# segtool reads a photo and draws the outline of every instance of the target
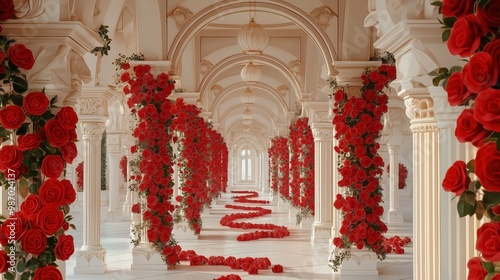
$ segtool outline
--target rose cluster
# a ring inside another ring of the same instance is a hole
[[[408,174],[408,171],[405,165],[401,163],[399,163],[398,178],[398,189],[405,189],[406,185],[407,185],[406,182]],[[390,170],[390,165],[387,165],[387,171],[389,174]]]
[[[444,86],[448,96],[448,101],[451,106],[466,106],[457,120],[455,134],[459,142],[469,143],[478,148],[475,159],[467,163],[461,160],[456,161],[446,172],[442,185],[445,191],[452,192],[458,197],[458,213],[460,217],[476,214],[479,220],[486,215],[491,221],[484,223],[477,231],[476,249],[481,253],[481,258],[472,258],[467,265],[469,269],[469,279],[493,279],[500,276],[495,272],[494,263],[500,262],[500,202],[500,175],[498,167],[500,163],[500,111],[498,107],[500,100],[500,18],[498,14],[500,7],[500,1],[457,1],[450,0],[442,2],[441,9],[445,26],[443,37],[447,42],[448,51],[453,55],[457,55],[468,60],[463,67],[453,67]],[[472,179],[469,174],[475,174],[479,180]],[[483,194],[480,199],[478,193]]]
[[[138,118],[138,124],[133,133],[138,142],[133,151],[141,156],[138,165],[141,174],[134,177],[138,182],[137,190],[144,199],[142,204],[133,206],[132,212],[143,214],[144,226],[148,228],[147,233],[148,239],[162,256],[167,264],[174,265],[178,262],[178,253],[180,249],[176,247],[176,243],[172,235],[174,206],[171,202],[174,184],[172,180],[173,166],[171,143],[172,139],[171,126],[173,116],[171,112],[172,102],[167,99],[174,87],[174,83],[166,73],[161,73],[155,77],[152,73],[150,65],[135,65],[132,73],[124,72],[121,77],[122,81],[127,83],[123,90],[129,97],[127,103],[132,112]],[[121,67],[129,68],[128,64]]]
[[[366,247],[377,253],[378,257],[384,259],[386,252],[383,243],[384,239],[383,233],[387,231],[387,227],[381,219],[384,209],[380,204],[382,200],[382,190],[379,181],[384,163],[378,152],[380,145],[375,141],[380,137],[380,133],[383,128],[381,117],[388,109],[387,105],[388,97],[382,90],[395,78],[396,72],[395,66],[383,64],[376,69],[368,71],[362,76],[363,84],[360,97],[349,96],[344,89],[338,89],[334,94],[334,114],[335,136],[339,144],[333,148],[339,156],[339,163],[338,170],[341,175],[338,185],[344,188],[343,194],[337,194],[334,204],[335,208],[341,210],[342,216],[342,222],[339,232],[342,236],[334,238],[334,245],[339,249],[332,260],[332,267],[337,270],[345,255],[341,253],[349,249],[353,244],[359,249]]]
[[[4,36],[0,36],[0,79],[5,82],[0,87],[2,95],[0,103],[0,136],[4,144],[0,150],[0,183],[8,190],[9,198],[7,210],[9,214],[7,218],[0,221],[0,243],[3,248],[0,252],[2,262],[0,262],[0,273],[6,273],[12,278],[20,276],[24,279],[38,279],[49,275],[55,279],[63,279],[55,264],[56,260],[68,260],[74,251],[73,236],[64,234],[72,225],[69,205],[76,200],[76,192],[70,181],[63,178],[67,164],[71,164],[77,155],[75,140],[77,140],[76,127],[78,120],[76,112],[70,107],[56,108],[56,96],[49,100],[44,90],[28,92],[28,84],[25,74],[20,71],[32,69],[35,60],[33,54],[26,46]],[[26,267],[26,271],[17,271],[9,266],[14,264],[18,267]],[[5,10],[0,10],[0,19],[10,18],[4,15]],[[18,194],[23,198],[17,211]],[[2,5],[2,9],[11,7]]]
[[[272,180],[273,180],[271,186],[274,192],[278,192],[283,200],[290,200],[289,179],[289,152],[288,139],[282,136],[278,136],[271,140],[271,146],[268,151],[270,158],[270,168],[270,172]]]
[[[290,155],[290,179],[291,201],[293,206],[300,209],[297,218],[297,223],[308,216],[314,215],[314,140],[310,126],[308,124],[308,117],[301,117],[289,126],[290,135],[289,143]]]
[[[251,198],[255,198],[259,196],[258,192],[254,191],[231,191],[231,193],[236,193],[243,194],[245,195],[240,195],[232,197],[233,201],[239,203],[249,203],[264,204],[268,204],[271,203],[267,200],[263,200],[249,199]]]

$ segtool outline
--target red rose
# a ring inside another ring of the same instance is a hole
[[[29,92],[25,97],[23,101],[23,107],[26,112],[27,113],[32,115],[39,116],[45,113],[50,105],[49,101],[47,97],[44,93],[40,92]]]
[[[35,270],[35,274],[33,278],[33,280],[62,280],[63,278],[60,272],[57,267],[49,265],[48,266],[40,267],[39,268]]]
[[[451,106],[457,106],[465,104],[473,97],[473,93],[468,90],[463,81],[463,76],[462,72],[454,72],[449,78],[445,89],[447,93],[448,97],[448,101]]]
[[[484,280],[486,275],[489,273],[483,268],[482,263],[482,259],[479,257],[474,257],[469,260],[467,264],[467,268],[469,269],[469,272],[467,280]]]
[[[500,152],[496,148],[496,142],[488,142],[479,148],[476,155],[475,166],[475,173],[479,179],[483,187],[488,191],[496,192],[500,192]]]
[[[272,272],[275,273],[282,273],[283,271],[283,266],[279,264],[275,265],[272,268]]]
[[[445,191],[452,192],[456,193],[456,195],[461,195],[463,191],[467,190],[470,182],[470,178],[468,175],[465,162],[460,160],[455,162],[448,170],[445,175],[445,177],[442,183],[442,186]]]
[[[15,44],[10,46],[8,50],[10,62],[17,66],[17,67],[22,68],[26,70],[30,70],[33,66],[35,61],[34,58],[32,51],[22,44]]]
[[[4,250],[0,250],[0,273],[3,273],[7,271],[10,266],[8,262],[10,261],[10,257],[8,256],[6,251]]]
[[[492,133],[491,131],[484,129],[482,124],[476,121],[474,117],[474,113],[473,109],[465,109],[460,115],[457,119],[457,125],[455,131],[455,135],[461,143],[471,142],[474,146],[479,147],[484,144],[485,139],[489,137]]]
[[[26,232],[23,236],[21,242],[24,251],[31,254],[38,255],[43,252],[44,252],[47,246],[47,238],[44,232],[38,229],[30,229],[26,231]]]
[[[58,119],[50,119],[46,124],[44,127],[45,137],[46,135],[47,140],[52,147],[58,148],[64,146],[70,139],[69,132],[68,134],[68,129],[64,127],[60,121],[59,117]]]
[[[123,63],[121,66],[122,69],[127,70],[130,68],[130,64],[128,63]]]
[[[20,151],[14,146],[10,145],[7,145],[0,148],[0,170],[4,171],[10,168],[11,169],[17,169],[21,164],[23,160],[23,153]]]
[[[485,34],[487,30],[480,21],[474,14],[470,14],[465,16],[458,19],[454,24],[451,30],[449,38],[447,44],[449,50],[452,55],[459,55],[462,57],[468,57],[472,55],[478,48],[481,40],[481,36]]]
[[[62,204],[72,204],[76,199],[76,192],[72,184],[69,180],[65,179],[61,180],[61,182],[64,186],[64,203]]]
[[[500,67],[500,57],[500,39],[496,38],[498,39],[495,39],[489,43],[484,47],[483,51],[490,54],[492,58],[494,65],[493,67],[498,70]]]
[[[500,261],[500,224],[497,222],[487,222],[480,227],[477,231],[477,236],[476,249],[482,254],[482,258],[490,262],[496,262]]]
[[[39,148],[41,142],[38,135],[36,134],[31,133],[27,134],[18,136],[17,147],[20,151],[26,151]]]
[[[65,164],[60,155],[47,155],[42,159],[41,170],[42,174],[49,178],[59,178],[65,166]]]
[[[130,80],[130,73],[126,72],[122,73],[124,74],[121,74],[120,78],[121,82],[128,82],[126,81]]]
[[[442,6],[442,13],[444,17],[457,17],[457,18],[473,13],[473,9],[475,0],[444,0]]]
[[[69,130],[74,130],[78,121],[78,117],[76,113],[72,107],[66,106],[67,107],[62,107],[56,116],[62,126]]]
[[[73,236],[69,235],[64,235],[64,234],[59,236],[58,241],[55,247],[54,251],[57,259],[64,261],[69,259],[74,252],[74,240]]]
[[[28,219],[30,219],[34,220],[36,217],[37,212],[41,209],[42,205],[42,203],[38,195],[34,194],[29,194],[22,203],[20,207],[20,210],[26,215]]]
[[[71,164],[78,154],[78,151],[75,143],[73,142],[68,142],[67,144],[63,145],[60,149],[62,156],[65,162]]]
[[[139,214],[140,212],[140,204],[138,203],[134,204],[133,204],[131,208],[131,212],[134,213]]]
[[[492,276],[489,280],[500,280],[500,273],[494,273],[496,274]]]
[[[63,212],[55,207],[46,205],[40,209],[37,215],[37,223],[42,231],[44,231],[46,235],[52,235],[62,228],[64,221],[64,216]]]
[[[478,122],[482,124],[484,128],[490,130],[500,132],[500,90],[489,88],[479,94],[476,98],[474,106],[474,116]]]
[[[489,1],[487,5],[483,8],[479,5],[478,4],[477,10],[477,14],[479,18],[480,19],[488,26],[492,28],[492,30],[497,31],[498,31],[498,27],[500,27],[500,2],[498,1]]]
[[[12,216],[8,217],[6,221],[3,225],[4,234],[8,237],[11,236],[11,232],[15,232],[14,237],[15,240],[18,240],[23,236],[27,229],[27,224],[24,215],[19,212],[15,212]]]
[[[64,204],[65,200],[65,188],[64,184],[57,179],[51,178],[44,182],[41,186],[39,190],[39,195],[41,200],[45,205],[58,207]]]
[[[1,110],[0,111],[0,122],[2,126],[6,129],[18,129],[24,122],[26,118],[26,117],[22,108],[16,105],[8,105]]]
[[[483,91],[487,89],[496,84],[498,77],[498,68],[494,67],[493,59],[489,53],[484,52],[480,52],[473,55],[463,69],[463,80],[468,89],[473,92],[478,93]]]
[[[0,0],[0,21],[3,21],[9,19],[13,17],[15,12],[14,7],[13,0]],[[0,30],[1,32],[1,28]]]

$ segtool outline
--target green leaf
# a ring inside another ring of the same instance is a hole
[[[36,157],[39,158],[43,157],[44,154],[42,149],[39,148],[37,149],[32,150],[32,154]]]
[[[10,95],[10,98],[13,103],[14,104],[21,107],[23,106],[23,98],[21,94],[14,93]]]
[[[29,192],[33,194],[38,194],[38,186],[35,184],[31,184],[29,187]]]
[[[434,86],[436,87],[439,86],[440,83],[443,78],[442,75],[439,75],[437,76],[432,79],[433,85]]]
[[[14,280],[15,278],[14,274],[13,274],[9,272],[5,273],[4,276],[5,280]]]
[[[498,192],[492,192],[484,191],[483,202],[485,205],[490,206],[497,205],[495,204],[500,204],[500,193]]]
[[[28,89],[28,83],[26,79],[25,75],[21,74],[18,75],[12,75],[10,79],[11,79],[13,83],[13,87],[15,91],[19,93],[23,93],[27,91]],[[22,77],[19,77],[20,76]]]
[[[50,101],[50,105],[54,105],[57,101],[57,95],[53,97]]]
[[[475,213],[477,205],[472,205],[466,202],[462,195],[459,200],[457,204],[457,207],[458,213],[460,217],[464,217],[468,215],[471,216]]]
[[[22,258],[20,258],[17,263],[16,268],[17,271],[21,273],[25,271],[26,267],[25,264],[25,260]]]
[[[443,31],[442,36],[442,41],[445,42],[449,39],[451,30],[449,29],[447,29]]]
[[[34,271],[37,267],[38,269],[38,260],[35,258],[31,258],[27,263],[27,267],[30,271]]]
[[[454,24],[457,19],[456,17],[445,17],[444,16],[443,21],[446,26],[450,28],[453,27]]]
[[[441,7],[443,4],[443,2],[441,1],[435,1],[431,3],[431,5]]]
[[[470,191],[465,191],[463,194],[465,202],[473,206],[476,205],[477,201],[476,200],[476,194],[474,192]]]
[[[25,135],[27,132],[29,127],[29,123],[24,123],[17,129],[16,134],[17,135]]]
[[[485,270],[489,273],[491,273],[495,271],[495,264],[491,262],[482,261],[482,265]]]
[[[27,271],[22,274],[20,279],[23,280],[30,280],[31,278],[31,272],[29,271]]]
[[[474,173],[475,165],[475,160],[473,159],[469,161],[466,165],[466,167],[469,172],[470,173]]]
[[[454,73],[454,72],[458,72],[462,71],[462,67],[460,66],[453,66],[450,70],[450,72],[449,70],[450,75]]]

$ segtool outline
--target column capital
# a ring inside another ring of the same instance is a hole
[[[434,112],[438,127],[441,128],[452,128],[456,127],[456,121],[458,117],[465,107],[463,106],[452,106],[448,103],[447,94],[443,87],[439,86],[440,87],[429,86],[428,90],[434,102]]]
[[[104,122],[80,122],[81,130],[84,137],[89,136],[95,136],[102,137],[102,135],[105,130],[105,126]]]
[[[395,144],[390,144],[390,142],[387,146],[389,154],[392,155],[398,155],[400,152],[401,145]]]
[[[316,124],[316,125],[322,123],[330,123],[330,125],[332,121],[332,117],[330,113],[331,109],[329,102],[318,102],[313,101],[309,102],[303,102],[303,107],[305,111],[311,125]]]
[[[336,77],[336,79],[339,85],[362,86],[363,82],[361,76],[367,68],[374,67],[378,67],[382,63],[379,61],[336,61],[335,66],[339,73]]]

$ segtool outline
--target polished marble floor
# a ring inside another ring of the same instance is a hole
[[[392,256],[378,264],[379,276],[375,277],[352,276],[340,278],[338,274],[333,273],[327,262],[329,251],[328,243],[310,244],[310,226],[299,227],[295,222],[295,217],[291,217],[284,208],[278,205],[276,199],[270,204],[264,206],[273,210],[273,214],[262,217],[245,221],[259,223],[272,223],[280,225],[287,225],[292,235],[281,239],[262,239],[253,241],[241,242],[236,241],[236,235],[246,231],[241,229],[230,229],[219,224],[219,220],[223,215],[240,211],[223,208],[225,204],[231,203],[230,194],[224,194],[218,204],[214,205],[209,214],[204,214],[203,225],[203,230],[198,240],[183,240],[176,238],[184,250],[194,249],[198,254],[207,256],[216,255],[243,257],[268,257],[273,264],[281,264],[284,268],[284,273],[280,274],[273,273],[269,270],[260,270],[258,275],[249,275],[241,270],[233,270],[225,266],[204,266],[190,267],[188,262],[183,262],[174,270],[155,271],[131,270],[132,258],[132,248],[129,237],[129,221],[113,222],[104,221],[101,225],[101,243],[107,252],[108,273],[101,275],[74,275],[75,255],[67,262],[66,272],[68,280],[96,280],[133,279],[156,280],[163,279],[188,280],[211,280],[232,273],[240,275],[244,280],[259,279],[330,279],[355,280],[359,279],[370,280],[395,280],[412,279],[411,248],[404,248],[408,252],[404,255]],[[74,214],[75,218],[74,222],[78,229],[82,228],[81,209],[76,208]],[[72,232],[75,238],[75,247],[77,251],[81,246],[82,235],[81,231]],[[412,231],[403,225],[394,230],[400,234],[405,231]],[[103,221],[107,209],[103,206],[102,211]],[[261,195],[260,199],[268,199],[267,195]]]

